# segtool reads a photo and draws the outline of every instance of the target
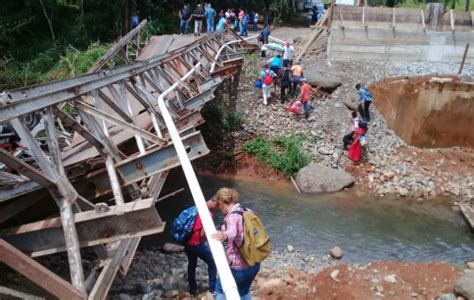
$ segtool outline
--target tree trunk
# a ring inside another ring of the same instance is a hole
[[[470,0],[466,0],[466,5],[465,10],[468,12],[470,12]]]
[[[52,22],[48,15],[46,11],[46,9],[42,0],[39,0],[40,4],[41,4],[44,15],[48,23],[51,34],[52,40],[55,47],[56,49],[57,47],[54,30],[53,29]]]

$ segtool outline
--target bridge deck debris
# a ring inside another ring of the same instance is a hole
[[[255,48],[230,32],[216,33],[198,38],[175,36],[146,37],[143,29],[146,25],[146,20],[136,28],[119,40],[85,75],[57,82],[3,92],[0,97],[0,124],[11,127],[21,139],[21,145],[13,152],[1,150],[0,181],[0,247],[9,251],[0,251],[0,260],[60,298],[85,299],[104,299],[117,273],[126,274],[142,236],[162,232],[165,225],[153,205],[164,197],[161,192],[170,169],[181,165],[157,103],[157,97],[178,81],[180,86],[164,99],[191,161],[210,153],[197,127],[204,122],[200,109],[214,98],[214,92],[226,76],[235,73],[242,63],[242,55]],[[67,251],[71,283],[63,281],[31,258]],[[84,274],[80,250],[84,247],[91,247],[98,255],[97,266],[88,274]],[[106,69],[117,55],[125,65]],[[33,206],[44,207],[40,213],[27,209]],[[194,72],[188,79],[182,79],[192,68]],[[202,64],[197,71],[194,66],[198,63]],[[56,202],[56,207],[45,207]],[[142,46],[147,39],[149,44]]]

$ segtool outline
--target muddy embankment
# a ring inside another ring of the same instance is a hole
[[[474,83],[464,82],[455,77],[442,77],[423,76],[412,78],[391,78],[372,86],[374,94],[374,103],[385,118],[389,127],[409,144],[420,148],[445,148],[457,146],[470,148],[474,148],[474,99]]]

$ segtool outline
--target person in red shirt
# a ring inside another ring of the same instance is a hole
[[[202,222],[198,213],[196,218],[191,236],[185,244],[185,251],[188,261],[188,279],[190,294],[194,296],[197,294],[196,272],[198,257],[208,265],[208,273],[209,293],[214,294],[216,282],[217,271],[213,257],[207,242]],[[217,207],[217,200],[212,199],[206,202],[212,217],[213,215],[212,211]]]
[[[308,119],[309,115],[309,109],[310,105],[309,101],[311,100],[312,87],[311,86],[307,81],[307,79],[303,77],[299,80],[303,83],[302,84],[300,88],[300,93],[299,98],[303,104],[305,119]]]

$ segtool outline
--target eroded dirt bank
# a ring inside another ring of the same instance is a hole
[[[315,275],[311,275],[294,269],[279,272],[277,276],[265,271],[261,272],[257,280],[255,295],[262,299],[375,299],[433,299],[441,294],[449,294],[453,292],[453,283],[463,272],[453,265],[437,262],[428,263],[384,262],[377,261],[361,266],[339,265],[328,268]]]

